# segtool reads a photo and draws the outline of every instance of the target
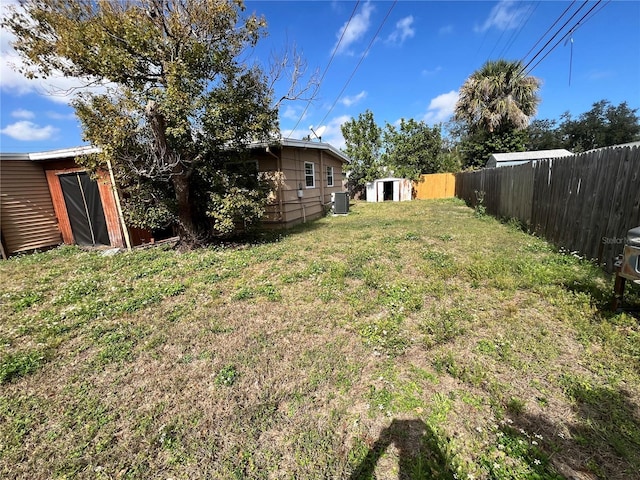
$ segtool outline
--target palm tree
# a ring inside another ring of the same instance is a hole
[[[460,90],[459,98],[455,108],[455,119],[466,123],[472,131],[485,131],[489,134],[523,129],[527,127],[531,117],[535,115],[537,106],[540,100],[537,93],[542,81],[532,76],[525,76],[523,70],[521,62],[517,61],[498,60],[485,63],[482,68],[473,73],[466,81]]]

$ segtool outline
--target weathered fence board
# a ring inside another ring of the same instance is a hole
[[[469,206],[475,207],[479,201],[476,192],[483,192],[483,203],[488,213],[499,217],[517,219],[531,231],[555,244],[589,258],[598,259],[608,271],[612,271],[612,261],[622,250],[622,240],[627,230],[640,224],[640,147],[610,147],[560,159],[549,159],[521,165],[456,174],[456,196],[465,200]]]

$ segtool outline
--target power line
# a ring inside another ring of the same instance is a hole
[[[537,9],[541,2],[537,2],[531,5],[529,9],[526,17],[519,28],[513,32],[506,44],[500,52],[499,57],[502,58],[506,54],[520,34],[530,19],[533,14]]]
[[[585,7],[589,0],[585,0],[584,2],[573,14],[544,45],[531,59],[527,64],[522,67],[522,71],[526,71],[530,64],[546,49],[546,47],[550,44],[581,10]],[[601,0],[598,0],[599,4]]]
[[[589,16],[588,20],[594,16],[589,17],[590,13],[600,4],[602,0],[598,0],[592,8],[561,38],[558,41],[536,64],[527,71],[526,75],[529,75],[549,54],[568,36],[577,30],[584,23],[582,23]],[[526,67],[522,70],[524,70],[528,67]]]
[[[555,26],[561,19],[572,7],[575,3],[576,0],[573,0],[571,3],[547,30],[536,42],[527,53],[522,57],[522,63],[536,47],[546,36]]]
[[[501,42],[504,35],[506,31],[506,29],[503,29],[498,39],[491,50],[486,60],[487,62],[491,57],[491,56],[499,43]]]
[[[391,13],[397,2],[397,0],[394,0],[394,2],[391,6],[380,25],[360,59],[358,63],[345,83],[345,84],[330,108],[322,119],[319,123],[319,125],[323,124],[328,116],[332,111],[340,98],[348,86],[362,62],[367,55],[374,42]]]
[[[601,6],[598,10],[594,12],[587,18],[582,23],[578,22],[579,24],[572,29],[572,32],[576,32],[580,27],[586,23],[598,13],[613,0],[607,0],[607,2]],[[593,10],[592,8],[590,11]],[[597,2],[600,3],[600,2],[601,1]]]
[[[290,132],[289,137],[291,136],[302,120],[308,109],[313,99],[316,95],[337,52],[347,30],[349,25],[353,18],[360,2],[360,0],[358,0],[355,5],[353,10],[347,23],[343,30],[341,35],[333,51],[329,61],[311,97],[307,103],[302,113],[297,122]]]

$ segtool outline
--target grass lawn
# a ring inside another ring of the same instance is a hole
[[[589,263],[556,251],[545,242],[475,212],[457,200],[375,204],[356,203],[347,217],[329,217],[250,245],[231,249],[213,248],[183,253],[162,247],[107,257],[70,246],[0,262],[0,478],[126,478],[467,479],[640,479],[640,327],[635,317],[608,312],[613,282]],[[627,296],[640,304],[637,289]]]

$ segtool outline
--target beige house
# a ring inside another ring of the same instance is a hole
[[[0,153],[0,253],[2,258],[15,253],[54,246],[60,243],[120,247],[151,242],[151,232],[126,226],[119,204],[118,194],[113,178],[108,171],[99,171],[97,181],[89,176],[84,169],[75,163],[75,158],[97,151],[94,147],[87,146],[53,151],[24,154]],[[271,196],[264,225],[274,227],[287,227],[322,216],[331,205],[332,194],[343,191],[343,166],[349,159],[342,153],[327,143],[282,139],[278,145],[253,144],[251,157],[258,173],[274,180],[276,186]]]
[[[343,184],[343,167],[349,160],[346,155],[327,143],[287,139],[281,139],[278,145],[254,144],[252,148],[252,157],[257,163],[258,172],[275,180],[277,185],[267,209],[267,217],[262,221],[266,226],[285,227],[321,217],[332,204],[332,194],[345,191]]]

